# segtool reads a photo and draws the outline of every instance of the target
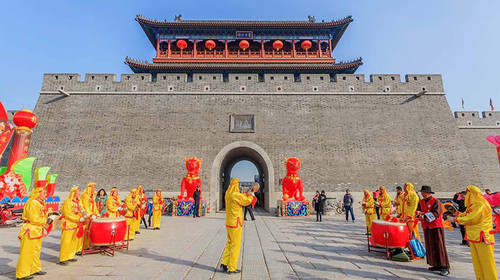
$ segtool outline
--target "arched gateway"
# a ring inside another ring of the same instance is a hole
[[[223,194],[229,183],[229,172],[234,165],[241,160],[248,160],[255,164],[259,172],[259,182],[261,185],[261,190],[264,194],[263,199],[264,210],[270,211],[274,197],[274,168],[269,156],[259,145],[246,141],[237,141],[225,146],[217,155],[212,165],[210,187],[210,200],[211,208],[220,211],[223,207]]]

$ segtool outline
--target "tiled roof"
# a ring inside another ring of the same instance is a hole
[[[350,16],[340,20],[333,20],[329,22],[294,21],[243,21],[221,20],[183,20],[170,22],[166,21],[160,21],[146,18],[141,15],[137,15],[136,20],[144,24],[145,24],[157,27],[215,27],[219,28],[230,27],[237,27],[260,28],[264,27],[277,28],[281,27],[286,28],[298,28],[302,27],[309,28],[333,27],[338,26],[345,25],[353,21],[352,17]]]
[[[150,70],[158,72],[161,70],[183,70],[187,71],[206,70],[264,70],[262,71],[284,70],[336,70],[357,68],[363,64],[361,58],[357,59],[353,61],[336,63],[310,63],[312,62],[304,63],[291,62],[289,63],[251,63],[247,62],[243,63],[226,63],[222,62],[214,63],[154,63],[138,61],[127,57],[125,63],[130,66],[132,70],[137,69]]]

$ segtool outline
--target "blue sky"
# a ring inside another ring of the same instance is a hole
[[[362,56],[365,64],[357,71],[364,74],[379,73],[401,74],[414,73],[439,73],[443,75],[448,100],[453,111],[461,109],[461,97],[465,98],[466,110],[489,110],[489,97],[500,109],[500,91],[497,86],[500,42],[499,30],[500,24],[500,1],[495,0],[485,1],[428,0],[410,1],[392,0],[340,1],[326,0],[304,1],[291,0],[265,1],[258,0],[190,1],[38,1],[2,1],[0,8],[2,12],[0,27],[0,98],[7,109],[33,108],[37,100],[43,74],[52,72],[91,73],[130,73],[130,69],[123,63],[125,56],[149,61],[156,53],[134,18],[137,13],[151,18],[173,20],[175,14],[182,14],[184,19],[307,20],[307,15],[314,15],[317,20],[330,20],[352,15],[354,19],[333,54],[339,60],[349,60]]]

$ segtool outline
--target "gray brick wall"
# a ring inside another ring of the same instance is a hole
[[[102,187],[117,187],[124,191],[141,183],[148,189],[160,187],[169,192],[177,192],[185,172],[183,158],[194,156],[204,158],[200,176],[203,182],[205,193],[209,193],[211,168],[217,153],[225,146],[236,141],[249,141],[262,147],[270,157],[275,169],[275,190],[280,193],[279,179],[285,176],[284,157],[297,156],[303,159],[300,174],[307,192],[322,188],[328,192],[342,192],[347,186],[356,193],[368,186],[385,185],[393,187],[406,181],[430,185],[438,192],[452,192],[471,183],[487,186],[498,186],[500,181],[494,150],[485,143],[474,145],[485,134],[500,134],[500,130],[459,129],[446,100],[440,75],[407,75],[403,83],[398,75],[371,75],[368,83],[363,75],[338,75],[335,82],[330,82],[328,75],[302,75],[300,83],[294,82],[291,75],[266,75],[265,82],[257,82],[257,75],[232,75],[227,83],[222,82],[222,75],[194,74],[192,83],[187,83],[185,74],[159,74],[157,82],[151,82],[151,76],[146,74],[123,74],[119,83],[114,74],[86,74],[82,83],[78,74],[45,74],[42,91],[34,111],[39,116],[39,124],[34,131],[30,155],[38,157],[37,165],[47,165],[60,175],[58,179],[59,190],[67,190],[73,185],[83,186],[92,180]],[[254,114],[257,125],[256,133],[229,133],[229,118],[230,114]],[[424,89],[430,92],[416,99],[412,95]],[[61,88],[72,95],[64,98],[56,90]],[[239,91],[242,85],[246,85],[246,92]],[[281,92],[275,91],[278,86],[283,87]],[[318,87],[317,93],[313,91],[313,85]]]

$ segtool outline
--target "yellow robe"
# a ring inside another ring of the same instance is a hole
[[[111,195],[110,195],[107,200],[106,203],[107,213],[108,213],[110,218],[120,217],[120,214],[118,208],[119,208],[123,205],[122,204],[121,200],[118,194],[115,198]]]
[[[494,256],[494,245],[495,241],[494,237],[490,232],[493,226],[492,221],[492,212],[489,203],[482,197],[480,189],[474,186],[468,186],[465,201],[465,205],[467,209],[464,213],[460,213],[457,218],[458,223],[465,226],[466,233],[465,235],[465,239],[470,242],[470,247],[473,265],[476,277],[476,279],[486,280],[493,279],[498,279],[497,273],[497,269]]]
[[[382,191],[379,196],[378,201],[380,205],[380,219],[384,220],[388,220],[391,216],[391,198],[384,190],[383,194]]]
[[[139,219],[135,224],[135,230],[137,233],[140,229],[140,226],[141,220],[143,216],[142,214],[147,208],[147,199],[145,194],[144,194],[142,186],[139,186],[137,189],[137,194],[139,202],[140,208],[140,209],[142,209],[141,214]]]
[[[404,193],[402,193],[398,196],[396,196],[395,201],[397,203],[396,212],[398,216],[402,216],[403,213],[402,212],[403,199]]]
[[[42,270],[41,266],[40,257],[44,226],[47,221],[47,212],[45,209],[45,205],[36,199],[30,199],[25,206],[22,217],[25,221],[20,230],[18,237],[21,241],[19,258],[16,269],[16,278],[24,278]]]
[[[232,179],[229,187],[225,195],[226,218],[227,240],[222,259],[220,264],[226,265],[230,271],[235,271],[237,268],[237,264],[239,256],[241,244],[241,238],[243,223],[243,214],[242,207],[250,205],[252,202],[254,197],[247,194],[241,194],[239,190],[239,183],[237,178]]]
[[[70,193],[69,197],[65,201],[62,208],[62,213],[63,217],[61,228],[62,232],[61,239],[61,245],[59,257],[60,262],[68,261],[69,260],[74,259],[79,241],[77,235],[79,229],[80,223],[80,219],[82,216],[78,199],[74,197],[74,192],[73,188]]]
[[[95,199],[95,188],[92,184],[89,184],[80,197],[80,207],[89,215],[94,217],[99,214],[98,208]],[[81,252],[83,248],[88,249],[90,246],[89,237],[88,239],[87,229],[89,225],[89,222],[84,222],[83,229],[86,235],[85,238],[85,247],[83,246],[84,238],[78,239],[77,252]]]
[[[153,208],[152,227],[155,228],[160,228],[161,224],[161,216],[163,208],[164,200],[163,202],[163,197],[162,195],[158,196],[157,197],[156,192],[153,198]]]
[[[127,209],[127,211],[125,215],[127,226],[131,226],[129,228],[128,235],[124,238],[132,241],[135,237],[135,231],[137,221],[141,221],[135,217],[139,215],[138,210],[139,205],[139,201],[137,195],[134,199],[132,196],[133,193],[137,193],[135,189],[128,193],[130,194],[126,197],[125,202]]]
[[[373,197],[371,195],[368,190],[365,190],[365,195],[363,199],[364,205],[363,203],[365,215],[367,230],[369,234],[371,233],[371,229],[372,223],[375,217],[375,206]]]
[[[406,183],[407,187],[406,186],[407,192],[404,193],[402,208],[402,218],[407,220],[407,224],[410,234],[413,233],[418,240],[422,240],[420,238],[418,227],[418,219],[415,218],[419,202],[419,198],[417,194],[414,190],[414,186],[410,183]]]

